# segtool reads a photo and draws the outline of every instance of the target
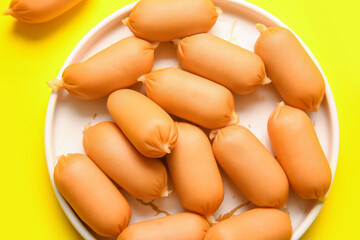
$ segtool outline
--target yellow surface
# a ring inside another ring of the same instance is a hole
[[[81,239],[64,215],[57,201],[49,180],[44,153],[44,125],[47,103],[51,91],[46,85],[46,81],[56,76],[66,58],[76,44],[94,25],[114,11],[131,2],[131,0],[87,0],[61,17],[49,23],[37,25],[29,25],[18,22],[10,17],[0,17],[0,52],[1,144],[0,186],[1,194],[1,210],[0,219],[1,239]],[[357,239],[359,228],[357,223],[360,216],[358,200],[360,196],[359,192],[360,176],[360,145],[359,139],[360,105],[359,42],[360,36],[358,28],[359,20],[358,10],[360,6],[357,0],[332,1],[327,0],[250,0],[254,3],[275,15],[283,21],[301,37],[317,58],[326,73],[335,97],[340,123],[340,156],[334,184],[327,200],[319,216],[301,240],[344,239]],[[5,0],[0,2],[0,9],[6,10],[9,2]]]

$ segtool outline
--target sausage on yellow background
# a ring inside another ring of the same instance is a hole
[[[106,175],[86,156],[82,154],[70,154],[60,156],[54,170],[54,180],[57,188],[62,195],[67,201],[79,217],[97,233],[103,236],[110,237],[117,236],[129,223],[131,213],[129,205],[121,193]]]
[[[325,91],[325,85],[323,77],[319,70],[306,51],[293,33],[287,29],[282,27],[275,27],[267,28],[261,24],[256,24],[257,27],[261,33],[255,45],[255,53],[261,57],[265,64],[267,74],[276,88],[287,104],[301,109],[305,111],[317,111],[323,99]]]
[[[268,132],[272,146],[279,162],[284,170],[289,180],[290,185],[296,194],[305,199],[312,199],[323,200],[330,187],[332,176],[331,170],[329,164],[321,146],[310,118],[301,110],[280,103],[272,113],[268,121]]]
[[[236,185],[251,202],[260,207],[271,207],[280,208],[284,207],[287,201],[289,192],[289,184],[286,176],[280,165],[272,155],[250,130],[242,126],[231,126],[218,130],[215,138],[213,142],[213,149],[216,160]]]
[[[206,234],[204,240],[217,240],[242,239],[270,240],[290,240],[292,236],[292,230],[291,221],[288,215],[280,210],[272,208],[256,208],[243,213],[231,218],[225,220],[211,227]]]
[[[16,18],[21,21],[28,23],[41,23],[49,21],[61,15],[72,8],[82,0],[12,0],[9,7],[3,14],[6,15],[10,15]]]
[[[55,90],[60,88],[64,88],[72,95],[78,98],[87,100],[100,98],[108,95],[112,92],[119,89],[128,87],[136,83],[138,78],[142,75],[151,71],[154,61],[154,50],[158,44],[152,44],[144,40],[134,37],[129,37],[119,41],[99,52],[83,62],[71,64],[65,69],[62,76],[62,80],[54,79],[47,84]]]
[[[223,201],[224,191],[222,180],[216,161],[214,157],[209,139],[201,129],[191,124],[183,122],[176,122],[178,133],[178,139],[175,147],[172,152],[168,155],[166,157],[167,164],[176,190],[182,205],[187,209],[205,216],[207,219],[211,220],[211,216],[218,208]]]
[[[147,96],[169,113],[190,121],[206,128],[213,129],[223,127],[229,124],[237,124],[238,118],[234,108],[234,98],[231,92],[224,87],[198,76],[176,68],[166,68],[153,71],[139,78],[145,85]]]
[[[122,188],[135,197],[139,199],[154,199],[158,197],[168,195],[167,182],[167,175],[166,168],[159,159],[150,159],[140,154],[128,140],[114,122],[103,122],[89,127],[84,131],[83,140],[83,146],[86,153],[95,163],[100,169]]]
[[[212,28],[216,21],[219,14],[217,9],[210,0],[140,0],[132,10],[129,17],[123,20],[123,23],[132,31],[135,36],[151,41],[170,41],[174,39],[201,33],[207,32]]]
[[[177,129],[174,122],[171,118],[161,107],[145,96],[138,92],[128,89],[122,89],[114,92],[109,96],[107,103],[107,108],[111,116],[122,131],[139,152],[143,155],[150,158],[158,158],[163,156],[170,152],[174,148],[177,138]]]
[[[260,57],[254,53],[232,43],[211,34],[201,34],[193,36],[187,37],[178,42],[173,41],[178,44],[177,51],[177,55],[181,66],[186,70],[216,82],[226,87],[233,92],[237,94],[247,94],[256,90],[258,86],[269,83],[266,77],[264,64]]]
[[[206,232],[210,227],[208,223],[204,218],[197,214],[188,212],[185,212],[159,218],[137,223],[130,225],[118,236],[117,240],[184,240],[203,240]]]

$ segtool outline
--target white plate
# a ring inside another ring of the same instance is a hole
[[[52,93],[50,97],[47,112],[45,128],[45,147],[48,170],[53,187],[60,204],[73,225],[85,239],[103,239],[98,236],[80,220],[58,191],[54,184],[53,173],[56,162],[56,156],[68,153],[84,153],[82,146],[82,133],[85,125],[92,124],[111,119],[106,109],[106,99],[87,101],[77,99],[69,95],[66,91],[61,90],[57,93]],[[215,5],[221,7],[223,11],[214,27],[210,32],[252,51],[259,34],[254,25],[257,21],[269,26],[280,26],[287,27],[284,23],[265,11],[254,5],[240,0],[214,0]],[[93,54],[123,38],[132,34],[126,27],[122,25],[121,20],[128,16],[136,2],[117,11],[102,21],[87,34],[78,44],[67,59],[57,77],[60,78],[65,67],[72,63],[83,61]],[[277,102],[283,100],[271,85],[261,87],[252,94],[243,96],[235,96],[236,110],[240,118],[240,124],[249,128],[272,153],[266,127],[267,121]],[[332,93],[326,79],[326,94],[323,102],[318,112],[308,114],[313,122],[321,144],[330,163],[333,175],[335,174],[338,156],[339,142],[339,134],[337,114]],[[318,214],[323,204],[316,201],[301,199],[291,192],[287,205],[290,215],[294,232],[292,239],[299,239],[312,223]],[[235,209],[248,201],[236,188],[226,176],[222,173],[225,187],[225,197],[223,203],[214,215],[216,218]],[[122,192],[128,200],[132,209],[130,224],[149,219],[165,216],[164,213],[157,214],[150,205],[144,205],[122,190]],[[156,51],[156,58],[154,68],[173,66],[178,64],[176,57],[175,47],[169,43],[162,43]],[[158,208],[173,214],[184,210],[177,197],[176,192],[168,199],[158,199],[153,202]],[[303,45],[325,77],[320,65],[302,41]],[[252,207],[246,204],[232,214],[238,214]],[[143,88],[140,84],[133,87],[143,92]]]

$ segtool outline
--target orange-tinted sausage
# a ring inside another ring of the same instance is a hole
[[[271,115],[268,121],[268,133],[274,150],[278,160],[285,172],[289,180],[290,185],[296,194],[305,199],[314,199],[323,200],[330,187],[332,176],[330,167],[316,134],[315,130],[309,117],[301,110],[283,104],[279,104]]]
[[[61,15],[72,8],[82,0],[12,0],[9,7],[3,14],[6,15],[10,15],[16,18],[21,21],[28,23],[41,23],[49,21]]]
[[[166,68],[154,71],[139,78],[145,85],[147,96],[162,107],[167,112],[207,128],[211,129],[223,127],[229,124],[236,124],[239,120],[234,108],[234,98],[230,91],[224,87],[198,76],[176,68]]]
[[[247,94],[256,90],[258,86],[269,83],[266,77],[264,64],[260,57],[254,53],[232,43],[211,34],[200,34],[185,38],[178,42],[177,55],[181,66],[186,70],[216,82],[226,87],[233,92],[237,94]]]
[[[115,182],[125,190],[138,199],[153,199],[162,196],[167,196],[168,192],[167,187],[167,173],[165,167],[159,159],[150,159],[140,154],[128,140],[114,122],[103,122],[93,126],[89,127],[84,131],[83,142],[83,146],[87,155],[94,161],[99,168]]]
[[[168,166],[176,190],[183,206],[187,209],[205,216],[209,219],[212,214],[216,211],[222,202],[224,195],[223,185],[220,173],[215,159],[213,154],[209,140],[203,131],[199,128],[188,123],[181,122],[177,122],[178,138],[176,145],[171,154],[167,155],[166,158]]]
[[[305,111],[317,111],[323,99],[325,91],[325,85],[323,77],[319,70],[306,51],[293,33],[287,29],[282,27],[277,27],[267,28],[261,24],[257,24],[257,28],[260,30],[261,34],[255,45],[255,53],[259,55],[263,60],[265,64],[267,74],[275,87],[281,95],[287,104],[301,109]]]
[[[103,50],[97,53],[85,61],[69,65],[64,71],[62,76],[62,80],[55,79],[49,82],[49,86],[56,90],[60,88],[64,88],[72,95],[78,98],[87,100],[100,98],[108,95],[112,92],[119,89],[128,87],[136,83],[138,78],[142,75],[151,71],[154,60],[154,51],[156,45],[135,37],[128,37],[123,39]]]
[[[186,240],[203,240],[206,232],[210,227],[206,220],[202,217],[198,215],[193,213],[185,212],[155,219],[137,223],[130,225],[118,236],[117,240]]]
[[[260,207],[274,207],[279,208],[284,207],[287,201],[289,192],[289,184],[286,176],[283,170],[277,161],[259,140],[246,128],[242,126],[229,126],[218,131],[213,142],[213,149],[216,160],[236,185],[252,203]]]
[[[128,89],[123,89],[113,92],[109,97],[107,103],[108,110],[113,119],[130,141],[140,153],[147,157],[154,158],[158,158],[163,156],[170,152],[174,148],[177,138],[177,129],[172,119],[162,108],[145,96],[138,92]]]
[[[280,210],[269,208],[256,208],[258,209],[253,209],[219,223],[210,228],[205,237],[205,240],[230,240],[234,239],[245,240],[290,240],[292,236],[292,228],[290,219],[288,215]]]
[[[209,0],[140,0],[132,10],[130,16],[123,21],[136,36],[151,41],[170,41],[176,38],[181,38],[195,34],[207,32],[212,28],[216,21],[219,14],[213,3]]]
[[[109,237],[116,236],[128,225],[131,213],[129,205],[120,192],[106,175],[86,156],[82,154],[69,154],[66,156],[63,155],[58,158],[58,162],[54,170],[54,180],[57,188],[62,195],[67,201],[80,218],[96,232],[100,235]]]

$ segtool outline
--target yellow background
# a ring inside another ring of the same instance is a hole
[[[81,239],[63,213],[52,189],[48,175],[44,153],[44,125],[47,103],[51,90],[46,86],[46,82],[56,76],[66,58],[77,43],[94,25],[113,12],[132,1],[128,0],[87,0],[64,15],[49,23],[36,25],[23,24],[10,17],[0,17],[0,101],[1,105],[0,144],[1,149],[0,156],[0,203],[1,239]],[[278,17],[297,33],[312,51],[325,71],[335,98],[340,122],[340,156],[334,183],[329,196],[320,214],[301,240],[344,239],[355,239],[359,234],[359,220],[360,148],[359,140],[360,134],[360,91],[359,11],[360,6],[357,0],[330,1],[320,0],[249,0],[253,3],[263,8]],[[5,10],[9,4],[9,0],[1,0],[0,9]]]

